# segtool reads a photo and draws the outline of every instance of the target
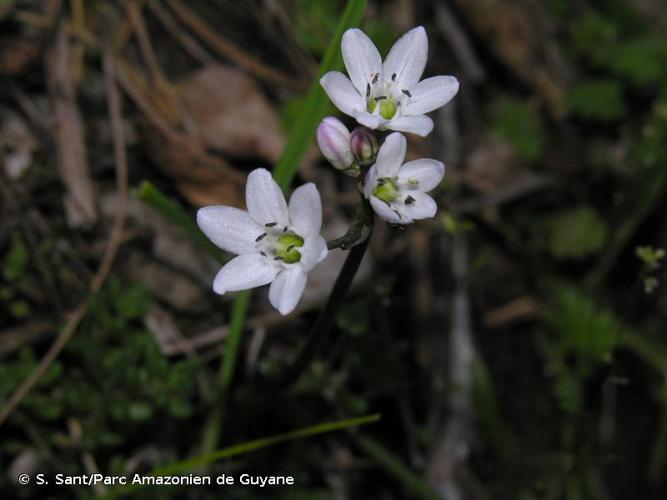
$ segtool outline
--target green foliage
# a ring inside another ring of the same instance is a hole
[[[2,267],[2,274],[5,280],[12,282],[18,281],[26,272],[29,259],[29,255],[28,250],[22,239],[18,233],[12,235],[11,244]]]
[[[550,253],[556,258],[578,258],[585,257],[600,251],[605,243],[608,231],[605,223],[591,207],[581,206],[550,216],[546,221],[546,229],[548,233],[548,239],[547,246]]]
[[[510,144],[519,156],[528,161],[535,161],[542,155],[545,146],[546,138],[543,122],[538,110],[531,103],[514,99],[506,98],[500,100],[493,109],[492,128],[495,134]]]
[[[294,18],[294,25],[297,37],[305,48],[310,52],[319,57],[323,55],[335,30],[338,23],[339,6],[336,2],[332,2],[328,0],[296,0],[295,6],[292,10]]]
[[[598,308],[589,296],[578,290],[567,288],[557,293],[549,319],[549,323],[554,334],[545,345],[549,369],[555,376],[554,391],[562,410],[567,413],[575,414],[581,411],[583,402],[583,387],[589,376],[599,367],[610,362],[621,333],[622,329],[613,315]]]
[[[625,104],[623,98],[623,87],[618,81],[609,79],[600,79],[596,80],[587,80],[577,84],[569,90],[568,100],[571,111],[585,118],[606,120],[617,119],[625,113]]]
[[[650,246],[636,247],[636,255],[647,267],[651,269],[655,269],[659,268],[662,260],[665,256],[665,250],[661,248],[656,249]]]

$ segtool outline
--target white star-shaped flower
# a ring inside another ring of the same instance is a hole
[[[334,104],[344,113],[355,118],[359,123],[373,129],[409,132],[422,136],[428,135],[433,128],[433,122],[425,113],[435,110],[450,101],[458,93],[459,83],[454,76],[436,76],[420,81],[427,60],[428,42],[425,30],[421,26],[408,31],[393,45],[384,63],[376,47],[366,34],[358,29],[349,29],[344,33],[341,44],[342,53],[349,77],[339,72],[328,72],[321,78],[320,83]]]
[[[436,202],[425,192],[432,191],[442,180],[445,173],[445,167],[442,162],[431,159],[421,159],[403,163],[406,153],[406,139],[401,133],[392,133],[386,139],[379,150],[376,162],[367,172],[364,188],[364,195],[370,202],[376,213],[383,219],[391,223],[400,224],[407,224],[417,220],[433,217],[437,210]]]
[[[206,206],[197,211],[197,224],[210,240],[224,250],[237,255],[220,270],[214,280],[213,289],[217,294],[254,288],[271,283],[268,300],[284,316],[294,309],[302,296],[307,280],[307,273],[326,257],[328,252],[326,242],[320,234],[322,222],[322,208],[320,195],[314,184],[310,183],[301,186],[294,191],[288,205],[280,188],[266,169],[256,169],[249,174],[246,186],[246,199],[247,211],[227,206]]]

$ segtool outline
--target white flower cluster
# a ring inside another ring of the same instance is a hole
[[[434,122],[424,114],[448,103],[458,91],[458,82],[453,76],[436,76],[420,81],[427,60],[428,42],[424,28],[417,27],[404,34],[393,46],[384,62],[372,41],[359,29],[348,29],[342,39],[342,51],[349,78],[340,72],[329,72],[319,81],[335,105],[344,113],[354,118],[361,125],[350,132],[341,121],[333,117],[324,118],[317,131],[317,141],[324,156],[335,168],[355,177],[364,176],[363,194],[379,217],[393,224],[406,224],[436,215],[436,202],[426,193],[436,187],[444,176],[444,163],[430,159],[421,159],[405,163],[406,139],[400,132],[410,132],[423,136],[431,132]],[[220,270],[214,280],[213,289],[218,294],[258,287],[270,283],[269,301],[282,314],[287,314],[295,308],[303,293],[309,272],[327,256],[327,243],[320,234],[322,222],[322,207],[319,192],[313,183],[306,184],[294,190],[288,205],[280,188],[266,169],[256,169],[249,174],[246,187],[247,211],[225,206],[208,206],[197,211],[197,222],[202,231],[221,249],[237,255]],[[372,130],[393,130],[380,147]]]

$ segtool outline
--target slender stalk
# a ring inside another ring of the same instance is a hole
[[[326,304],[314,325],[306,341],[299,352],[293,364],[289,367],[274,385],[281,387],[286,387],[294,383],[314,358],[331,328],[340,308],[343,303],[368,246],[373,227],[370,223],[364,239],[351,248]]]

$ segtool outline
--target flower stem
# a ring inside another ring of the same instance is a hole
[[[357,238],[353,241],[351,237],[346,240],[350,242],[351,249],[338,276],[324,308],[320,314],[308,337],[291,366],[286,370],[276,383],[277,386],[286,387],[295,382],[303,371],[310,363],[317,353],[322,343],[332,326],[339,310],[342,305],[362,260],[368,246],[373,227],[373,217],[368,218],[368,213],[366,212],[365,223],[361,229]],[[342,240],[352,233],[355,226],[354,224],[346,235],[338,240]],[[341,248],[345,246],[337,245]]]

